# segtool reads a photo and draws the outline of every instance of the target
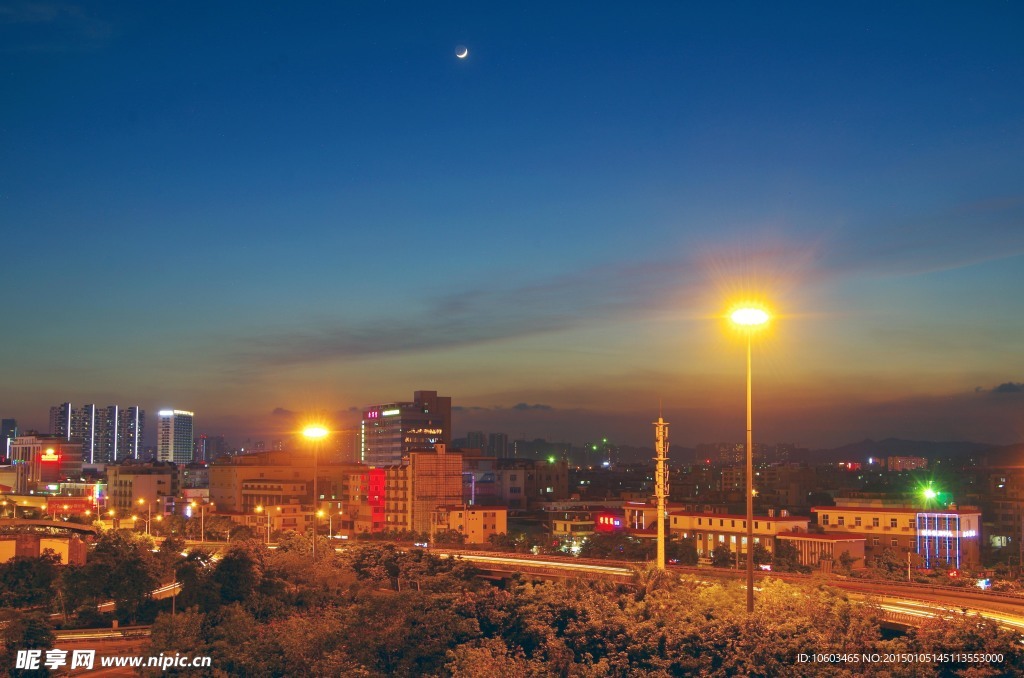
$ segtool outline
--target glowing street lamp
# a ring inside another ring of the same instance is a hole
[[[769,313],[762,308],[754,306],[744,306],[735,309],[729,316],[734,325],[746,333],[747,343],[746,400],[746,523],[747,530],[746,547],[746,593],[747,613],[752,613],[754,608],[753,555],[753,461],[752,438],[752,372],[751,349],[753,333],[767,324],[770,318]]]
[[[313,442],[313,495],[314,517],[312,548],[312,557],[315,562],[316,555],[316,543],[317,539],[316,528],[316,508],[319,502],[318,483],[318,448],[320,443],[329,433],[328,429],[320,424],[306,426],[302,432],[303,436]]]

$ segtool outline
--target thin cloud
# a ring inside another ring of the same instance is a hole
[[[588,324],[612,316],[634,316],[648,312],[664,303],[659,300],[665,288],[693,288],[697,277],[693,267],[675,261],[656,264],[594,268],[520,287],[454,293],[428,301],[424,312],[415,318],[376,320],[357,325],[344,324],[233,342],[244,347],[233,354],[243,362],[267,365],[290,365],[374,355],[407,353],[474,345],[511,338],[535,335]]]
[[[76,4],[57,2],[13,2],[0,7],[0,51],[11,53],[22,52],[61,52],[96,48],[106,43],[114,33],[111,24],[92,15]]]
[[[831,270],[848,274],[867,272],[902,275],[915,275],[963,267],[1024,254],[1024,198],[1012,197],[959,204],[943,211],[896,223],[851,228],[829,248],[830,255],[824,262]]]
[[[419,314],[325,324],[317,327],[222,342],[233,352],[224,363],[241,376],[252,370],[381,355],[407,354],[472,346],[617,321],[641,318],[669,309],[702,309],[715,291],[734,297],[738,286],[786,294],[861,275],[904,275],[951,268],[1024,253],[1024,201],[1010,199],[959,206],[939,215],[889,227],[860,228],[857,232],[821,234],[795,241],[791,238],[755,233],[742,242],[690,250],[693,255],[636,263],[593,266],[525,285],[463,290],[426,299]],[[881,229],[886,231],[886,238],[874,237]]]

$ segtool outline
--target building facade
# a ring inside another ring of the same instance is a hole
[[[491,536],[507,533],[507,510],[503,507],[474,507],[463,505],[458,506],[442,507],[435,508],[431,515],[430,535],[432,539],[438,532],[447,531],[456,532],[465,536],[465,544],[483,544],[488,543]]]
[[[360,430],[361,440],[361,461],[368,465],[380,467],[398,465],[406,454],[417,449],[428,449],[437,444],[449,444],[451,439],[451,398],[438,396],[436,391],[415,391],[413,402],[396,402],[368,407],[363,410]]]
[[[811,509],[819,525],[828,533],[855,534],[865,538],[865,559],[870,562],[879,558],[885,549],[892,548],[904,559],[909,554],[917,554],[916,566],[928,568],[943,566],[955,568],[976,567],[980,564],[981,512],[976,509],[941,508],[901,506],[840,504],[833,507],[818,506]]]
[[[16,475],[19,486],[14,490],[20,494],[54,494],[59,492],[60,483],[70,480],[78,480],[82,473],[82,447],[80,443],[67,441],[64,435],[38,435],[18,436],[11,442],[11,464],[15,466],[24,465],[25,471]]]
[[[172,463],[155,462],[153,463],[129,463],[118,465],[112,465],[107,468],[107,502],[104,510],[115,512],[113,517],[120,519],[129,519],[133,515],[144,517],[161,515],[173,511],[175,499],[180,495],[180,467]]]
[[[100,407],[94,404],[86,404],[76,408],[68,402],[50,408],[50,432],[69,441],[82,443],[82,462],[87,465],[98,465],[117,462],[126,459],[138,459],[141,447],[145,415],[143,410],[137,406],[122,408],[116,405]]]
[[[710,557],[715,548],[726,545],[733,554],[747,553],[747,521],[745,515],[707,513],[683,511],[669,511],[669,534],[695,539],[698,555],[705,558]],[[783,515],[755,515],[753,522],[753,539],[755,544],[762,543],[768,552],[774,553],[776,546],[776,539],[780,534],[798,531],[806,533],[810,520],[806,517]]]
[[[193,447],[194,413],[189,411],[176,410],[161,410],[158,414],[157,445],[157,460],[182,464],[186,464],[192,461]]]

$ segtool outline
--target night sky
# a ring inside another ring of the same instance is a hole
[[[0,292],[0,415],[45,430],[49,405],[64,401],[194,409],[197,432],[224,433],[232,440],[276,436],[309,411],[335,412],[336,427],[351,426],[351,407],[411,398],[413,390],[432,389],[454,398],[456,436],[472,428],[575,442],[601,436],[629,444],[651,444],[660,401],[676,444],[743,439],[744,343],[721,318],[737,298],[762,298],[778,316],[754,344],[755,440],[823,446],[885,436],[1008,443],[1024,441],[1024,13],[1019,3],[726,3],[391,3],[52,3],[0,2]]]

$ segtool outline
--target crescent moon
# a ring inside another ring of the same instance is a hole
[[[456,53],[456,58],[463,59],[467,57],[469,52],[468,48],[462,46]]]

